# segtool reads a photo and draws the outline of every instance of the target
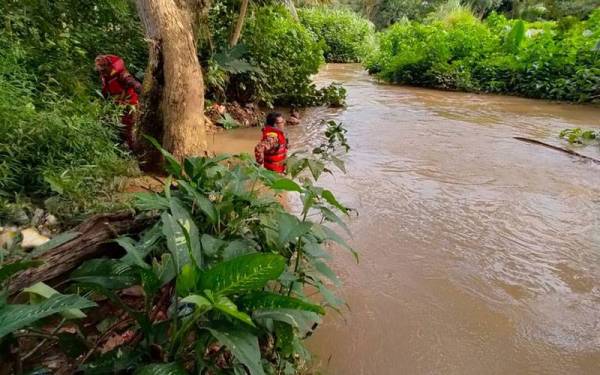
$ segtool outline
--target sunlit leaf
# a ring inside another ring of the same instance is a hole
[[[325,312],[321,306],[306,302],[299,299],[283,295],[266,292],[255,292],[240,298],[240,304],[244,306],[245,309],[250,310],[265,310],[288,309],[295,309],[314,312],[320,314],[324,314]]]
[[[273,254],[256,253],[242,256],[220,263],[202,274],[199,285],[199,290],[210,290],[217,294],[226,295],[237,293],[238,294],[261,289],[266,285],[268,281],[276,279],[284,271],[286,264],[284,258],[279,255]]]
[[[24,289],[23,288],[23,292],[34,294],[43,297],[44,299],[48,299],[54,295],[62,295],[58,291],[53,288],[42,282],[39,282],[29,287]],[[87,317],[80,309],[69,309],[60,313],[66,318],[71,319],[79,319]]]
[[[264,371],[262,367],[258,339],[255,335],[249,332],[230,328],[226,330],[219,330],[212,328],[207,328],[211,333],[219,342],[227,347],[231,351],[235,358],[247,367],[251,375],[264,375]]]

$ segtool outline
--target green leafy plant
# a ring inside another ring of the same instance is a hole
[[[594,130],[584,130],[580,128],[574,128],[572,129],[565,129],[560,132],[559,137],[567,140],[571,144],[589,144],[597,140],[599,136],[598,131]]]
[[[340,284],[336,274],[326,265],[330,257],[327,243],[336,243],[356,256],[355,252],[329,225],[335,225],[347,231],[343,218],[350,210],[339,202],[331,191],[314,185],[323,173],[332,173],[326,166],[331,163],[344,170],[340,153],[349,149],[343,126],[330,120],[326,125],[323,141],[316,149],[295,153],[289,160],[288,175],[282,176],[257,166],[248,155],[208,158],[189,158],[180,163],[164,150],[166,168],[171,175],[161,193],[140,193],[135,201],[137,209],[157,219],[153,225],[138,236],[118,238],[117,242],[126,252],[120,259],[93,259],[83,264],[70,275],[71,287],[80,292],[104,295],[113,307],[124,312],[126,318],[113,327],[133,334],[113,350],[122,354],[117,362],[113,352],[99,354],[98,343],[87,342],[85,347],[91,348],[77,363],[83,371],[99,371],[109,364],[111,370],[138,368],[139,373],[156,373],[161,371],[243,373],[257,374],[299,371],[307,366],[309,355],[302,342],[319,322],[327,307],[339,309],[344,302],[329,288]],[[287,212],[275,196],[282,193],[298,194],[303,202],[300,217]],[[141,288],[141,302],[133,303],[124,296],[122,291],[133,287]],[[308,286],[323,296],[315,301],[306,296]],[[37,294],[53,297],[51,289],[37,286]]]
[[[523,20],[509,20],[504,16],[492,13],[483,22],[465,9],[452,12],[439,12],[438,18],[432,18],[428,23],[408,22],[394,24],[378,36],[379,45],[366,60],[366,65],[370,72],[389,82],[467,91],[509,93],[538,98],[586,102],[594,102],[600,100],[600,59],[594,48],[600,39],[600,10],[593,11],[585,22],[574,19],[559,23],[551,21],[527,22]]]
[[[318,38],[323,40],[325,45],[324,55],[326,62],[336,62],[340,63],[359,62],[362,58],[364,53],[368,48],[374,37],[374,27],[369,21],[353,12],[345,9],[334,9],[327,7],[317,7],[313,8],[302,9],[299,13],[302,24]]]
[[[217,122],[221,125],[226,129],[231,129],[239,127],[240,125],[228,112],[221,116],[223,117]]]

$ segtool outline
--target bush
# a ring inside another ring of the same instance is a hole
[[[0,64],[0,195],[11,201],[22,194],[41,200],[54,196],[50,202],[70,201],[69,211],[87,210],[102,204],[101,195],[107,196],[115,188],[114,179],[131,171],[133,164],[118,146],[118,126],[120,110],[99,100],[86,101],[79,99],[69,100],[47,89],[43,94],[36,90],[35,77],[26,72],[21,61],[18,46],[0,43]]]
[[[139,194],[136,201],[138,212],[149,225],[143,232],[115,240],[127,254],[118,259],[102,258],[89,260],[72,272],[68,280],[61,279],[61,286],[80,295],[66,295],[41,282],[19,291],[30,296],[33,303],[0,303],[0,345],[16,347],[17,360],[2,363],[9,373],[16,368],[43,370],[49,354],[61,353],[61,367],[96,374],[130,373],[145,374],[308,374],[309,353],[305,347],[304,341],[315,329],[328,308],[339,311],[345,305],[332,288],[339,286],[339,278],[327,264],[331,258],[329,244],[334,243],[358,256],[333,228],[349,231],[343,219],[351,212],[328,190],[315,185],[330,163],[344,171],[344,162],[335,156],[340,154],[340,147],[349,150],[343,126],[332,121],[327,126],[324,141],[314,150],[295,153],[287,161],[288,176],[282,176],[256,165],[250,156],[206,158],[192,157],[179,164],[165,150],[166,168],[173,175],[165,181],[164,192]],[[0,286],[4,291],[17,271],[40,265],[33,255],[74,237],[72,232],[66,232],[32,253],[14,251],[19,255],[0,263]],[[23,342],[14,336],[37,329],[60,342],[42,340],[27,354]],[[288,212],[275,196],[285,192],[302,201],[302,213],[296,216]],[[88,297],[92,295],[101,306],[87,316],[80,310],[97,307]],[[60,312],[65,319],[46,320],[49,324],[40,324],[43,320]],[[68,332],[57,332],[65,324],[75,327]],[[132,288],[143,292],[134,295],[121,292]],[[115,336],[124,338],[115,343]]]
[[[324,56],[327,62],[341,63],[360,62],[369,44],[373,41],[374,27],[372,23],[353,12],[349,10],[341,9],[333,9],[325,7],[312,8],[302,9],[299,13],[302,24],[318,38],[323,40],[325,44]]]
[[[314,94],[314,87],[311,80],[311,76],[316,73],[323,62],[323,46],[300,24],[295,22],[287,10],[281,6],[257,8],[254,16],[249,20],[243,35],[242,41],[247,47],[251,64],[261,69],[261,72],[254,72],[241,77],[248,87],[253,89],[255,99],[269,103],[286,104],[302,104],[309,97]]]
[[[232,49],[227,49],[227,40],[237,7],[229,2],[220,2],[211,9],[209,16],[210,27],[213,31],[209,40],[200,39],[200,56],[204,69],[209,98],[221,101],[258,102],[268,106],[281,105],[311,106],[318,105],[340,105],[345,98],[345,93],[333,86],[320,90],[316,89],[311,78],[323,63],[323,51],[326,47],[324,42],[291,17],[289,10],[281,6],[259,6],[251,8],[248,14],[240,43]],[[214,46],[222,47],[213,51]]]
[[[97,75],[93,68],[94,57],[99,54],[117,54],[123,57],[132,73],[144,72],[147,49],[133,3],[122,0],[100,1],[94,2],[93,6],[77,0],[56,0],[49,2],[45,0],[6,0],[0,4],[0,19],[4,35],[14,43],[20,42],[22,57],[20,64],[27,72],[36,76],[36,88],[43,89],[50,84],[52,89],[70,97],[76,95],[86,96],[99,86]]]
[[[365,61],[369,71],[390,82],[449,89],[517,94],[530,97],[584,102],[600,100],[600,10],[594,11],[586,22],[571,18],[563,22],[545,21],[530,23],[519,20],[509,20],[502,16],[493,14],[483,23],[463,9],[458,12],[450,12],[442,20],[433,20],[429,23],[408,22],[394,25],[379,35],[378,49]]]

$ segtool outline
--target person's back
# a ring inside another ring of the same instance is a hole
[[[262,165],[267,169],[280,173],[285,173],[285,163],[287,156],[288,142],[283,129],[285,121],[282,115],[278,113],[269,113],[266,120],[266,124],[262,131],[262,136],[261,140],[255,148],[255,156],[257,163]]]
[[[102,83],[102,92],[105,97],[112,97],[117,104],[128,105],[136,107],[139,101],[139,95],[141,92],[141,84],[127,71],[123,59],[114,55],[98,55],[95,60],[96,70],[99,72]],[[135,122],[133,108],[125,109],[121,121],[125,128],[123,134],[124,141],[128,144],[129,148],[133,150],[133,126]]]

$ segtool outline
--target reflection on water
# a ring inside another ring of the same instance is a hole
[[[513,140],[513,136],[527,137],[563,146],[556,136],[563,127],[600,127],[599,107],[569,105],[509,97],[454,93],[377,84],[356,65],[329,65],[317,78],[318,83],[344,82],[349,92],[347,110],[306,110],[302,126],[289,129],[293,146],[315,144],[321,129],[319,118],[332,118],[346,123],[352,151],[346,157],[348,174],[325,178],[322,183],[332,188],[346,204],[358,209],[361,216],[349,219],[353,246],[362,253],[359,266],[345,252],[338,253],[333,265],[345,281],[341,292],[352,309],[342,317],[330,313],[310,344],[324,373],[338,374],[600,374],[600,167],[547,148]],[[259,135],[257,128],[217,135],[216,143],[234,153],[242,148],[250,152]],[[577,152],[600,158],[597,148],[589,147]]]

